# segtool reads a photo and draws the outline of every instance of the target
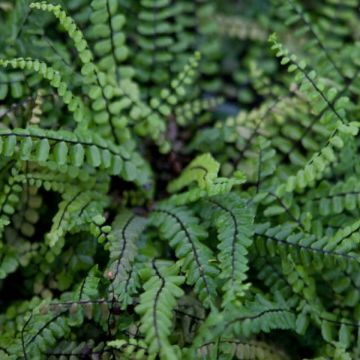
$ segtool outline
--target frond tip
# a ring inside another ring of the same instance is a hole
[[[217,176],[220,168],[220,164],[209,154],[204,154],[197,157],[184,169],[180,177],[174,180],[169,184],[168,189],[169,192],[176,192],[187,186],[193,182],[197,182],[200,188],[204,188],[212,183]]]

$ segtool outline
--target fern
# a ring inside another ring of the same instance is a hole
[[[248,269],[247,260],[247,248],[251,245],[252,227],[252,219],[251,210],[246,208],[242,199],[229,194],[210,198],[204,206],[206,212],[206,206],[211,205],[210,216],[207,213],[208,218],[213,219],[218,232],[219,244],[218,243],[220,268],[221,272],[219,277],[225,282],[222,288],[224,294],[223,303],[224,307],[229,302],[233,301],[238,297],[242,296],[246,288],[243,283],[246,278],[246,273]]]
[[[137,250],[137,241],[145,227],[145,223],[144,219],[123,211],[114,221],[112,228],[112,232],[108,235],[110,251],[110,262],[107,271],[107,275],[111,281],[110,292],[126,305],[131,302],[131,292],[129,295],[129,287],[127,284],[132,275],[134,263],[133,262],[136,256]]]
[[[176,299],[180,297],[184,292],[178,287],[183,283],[184,278],[177,275],[177,271],[176,267],[168,267],[160,270],[154,260],[152,266],[155,273],[155,277],[151,277],[144,285],[145,292],[141,295],[139,304],[136,308],[136,312],[141,315],[141,325],[140,330],[145,333],[145,341],[149,344],[149,353],[159,353],[161,358],[168,359],[172,359],[176,357],[175,351],[171,346],[168,339],[170,332],[172,310],[176,304]]]
[[[210,263],[212,252],[207,246],[200,242],[201,239],[206,237],[206,232],[198,223],[197,219],[187,208],[174,208],[169,205],[162,205],[155,210],[153,214],[152,221],[155,225],[159,226],[164,238],[168,240],[171,246],[175,248],[176,254],[179,257],[181,265],[187,273],[187,283],[195,286],[195,290],[205,305],[209,307],[213,303],[216,292],[216,286],[214,278],[217,274],[217,269]]]
[[[117,13],[119,9],[117,1],[92,1],[91,27],[87,31],[89,38],[95,40],[94,51],[97,56],[100,60],[98,64],[100,70],[111,74],[115,74],[118,83],[121,79],[131,77],[132,72],[131,69],[121,65],[121,63],[125,61],[128,56],[129,52],[125,42],[126,39],[123,30],[126,20],[125,15]]]
[[[357,6],[356,0],[260,0],[248,2],[225,1],[111,0],[16,1],[0,1],[0,358],[9,359],[246,359],[359,359],[359,301],[360,297],[359,256],[360,234],[358,134],[360,54]]]

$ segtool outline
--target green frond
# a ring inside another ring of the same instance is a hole
[[[335,264],[341,268],[345,268],[349,262],[349,264],[359,265],[359,257],[357,253],[344,251],[340,248],[338,251],[327,245],[330,239],[326,236],[319,239],[316,235],[303,232],[294,231],[294,225],[286,224],[271,228],[269,223],[265,224],[257,225],[255,229],[255,242],[257,250],[261,255],[268,254],[272,256],[278,255],[285,258],[289,254],[295,259],[302,262],[306,266],[312,265],[318,271],[324,267],[331,267]]]
[[[51,86],[55,89],[57,93],[63,100],[70,112],[74,114],[74,120],[77,122],[83,122],[87,123],[86,118],[85,107],[81,99],[73,94],[68,85],[62,78],[61,73],[45,63],[36,59],[26,58],[13,58],[15,59],[8,60],[0,59],[0,66],[5,68],[20,69],[40,74],[44,79],[48,80]]]
[[[188,354],[197,354],[199,350],[205,344],[215,344],[217,347],[223,339],[235,337],[238,338],[250,338],[252,334],[260,332],[269,332],[274,329],[291,330],[295,330],[296,318],[294,312],[290,309],[281,300],[277,303],[273,303],[258,294],[254,302],[250,302],[245,305],[240,307],[236,307],[236,316],[233,312],[234,309],[230,306],[221,314],[215,312],[208,317],[199,330],[190,350]]]
[[[88,275],[87,276],[82,282],[78,289],[76,294],[76,298],[80,301],[85,300],[97,299],[99,294],[99,288],[98,290],[100,279],[100,274],[97,265],[90,270]]]
[[[11,176],[8,180],[7,184],[5,184],[4,188],[4,192],[0,198],[0,234],[2,234],[5,228],[10,222],[10,217],[15,213],[17,205],[20,200],[20,193],[23,187],[16,182],[16,178],[18,174],[18,170],[14,167],[10,171]]]
[[[44,1],[42,2],[33,2],[29,4],[30,9],[35,9],[52,13],[57,19],[74,43],[75,47],[79,54],[80,59],[84,65],[89,63],[93,60],[93,56],[88,48],[88,45],[81,31],[77,26],[74,21],[71,17],[67,15],[60,5],[53,5]]]
[[[342,123],[346,123],[346,114],[345,109],[349,101],[349,98],[342,96],[338,96],[338,88],[329,86],[323,78],[318,77],[315,70],[310,70],[305,60],[298,60],[297,56],[293,54],[290,54],[288,49],[284,48],[282,44],[278,42],[276,34],[272,34],[269,39],[273,49],[277,57],[281,58],[281,64],[287,66],[289,72],[293,72],[295,80],[300,86],[300,91],[308,98],[311,103],[313,113],[317,115],[321,114],[320,122],[327,124],[329,124],[340,121]]]
[[[148,108],[143,112],[140,120],[135,128],[137,132],[143,135],[147,134],[156,141],[160,147],[161,152],[168,152],[169,148],[169,144],[164,137],[164,133],[166,129],[166,125],[165,120],[172,114],[173,110],[180,101],[186,97],[187,93],[186,89],[194,83],[197,74],[196,70],[199,65],[201,55],[197,51],[188,61],[181,72],[170,82],[170,86],[161,90],[159,95],[150,99]]]
[[[70,332],[70,328],[67,322],[64,318],[64,312],[62,311],[55,315],[52,313],[42,315],[39,308],[37,311],[33,312],[28,317],[23,327],[24,339],[23,337],[25,351],[21,354],[26,358],[41,358],[42,354],[56,345],[58,340],[59,340],[65,336]]]
[[[122,174],[124,178],[131,181],[137,178],[141,181],[141,176],[135,164],[138,163],[139,168],[143,166],[142,159],[131,153],[123,146],[119,147],[86,130],[78,130],[76,133],[63,130],[59,132],[49,130],[45,130],[35,127],[29,127],[25,129],[1,130],[0,134],[1,150],[1,154],[8,157],[12,156],[19,152],[22,160],[30,160],[42,164],[46,162],[51,162],[63,167],[70,165],[80,168],[87,164],[93,167],[103,169],[111,174],[117,175]],[[134,161],[129,160],[133,158]]]
[[[328,140],[326,145],[318,152],[313,155],[303,168],[299,170],[296,174],[289,177],[285,183],[278,186],[276,191],[277,195],[282,196],[287,192],[300,191],[309,186],[312,187],[315,185],[315,180],[320,180],[323,176],[326,169],[337,160],[336,155],[336,151],[344,146],[344,141],[347,135],[356,136],[359,129],[358,123],[351,123],[348,125],[338,124],[336,129]]]
[[[216,292],[216,284],[215,279],[218,273],[218,271],[212,263],[212,259],[213,255],[211,251],[201,240],[205,238],[207,234],[204,228],[200,225],[198,220],[191,211],[184,207],[174,207],[170,205],[162,205],[152,212],[150,222],[158,227],[162,237],[168,241],[170,246],[174,248],[182,269],[186,274],[186,283],[194,286],[194,289],[205,306],[209,307],[214,303]]]
[[[177,266],[160,267],[154,259],[152,266],[152,270],[149,278],[144,285],[145,292],[140,296],[140,302],[135,309],[137,313],[141,315],[141,323],[140,330],[145,334],[145,341],[149,346],[148,351],[150,356],[152,355],[159,354],[161,359],[167,359],[171,360],[176,358],[176,353],[168,339],[171,332],[172,318],[172,312],[176,305],[177,298],[183,295],[183,290],[179,287],[184,281],[184,277],[178,275],[178,270]]]
[[[189,0],[72,0],[56,1],[0,0],[0,359],[132,359],[244,359],[283,360],[302,357],[341,360],[360,359],[360,184],[359,146],[360,44],[358,0],[255,0],[251,1]]]
[[[225,308],[229,302],[233,302],[242,297],[247,288],[244,282],[247,278],[248,262],[247,258],[248,248],[252,243],[251,239],[253,232],[252,226],[253,220],[252,210],[246,206],[244,200],[234,194],[228,194],[211,198],[203,203],[204,217],[208,219],[213,223],[217,229],[219,242],[217,246],[219,250],[218,258],[221,272],[219,277],[223,282],[222,291],[224,292],[223,305]]]
[[[95,0],[91,2],[92,11],[90,19],[91,25],[87,30],[87,34],[90,40],[94,39],[94,51],[95,55],[99,60],[97,64],[100,70],[110,74],[114,74],[118,83],[122,79],[132,77],[133,73],[132,69],[122,64],[129,57],[129,50],[126,44],[126,39],[124,31],[124,27],[126,22],[126,17],[119,11],[121,9],[117,1],[109,0]]]
[[[147,349],[147,344],[142,340],[138,340],[134,338],[131,338],[127,339],[119,339],[106,342],[108,347],[120,350],[125,357],[131,359],[133,356],[137,359],[144,359],[148,356]]]
[[[304,207],[307,211],[316,212],[323,216],[333,215],[342,213],[345,210],[352,211],[358,208],[359,204],[359,184],[356,176],[351,176],[344,181],[340,181],[334,185],[324,181],[320,186],[316,188],[316,191],[312,191],[304,201]]]
[[[146,225],[146,220],[143,218],[135,215],[131,212],[126,210],[121,211],[112,224],[112,229],[108,237],[109,243],[106,245],[110,252],[110,261],[106,270],[106,274],[110,281],[109,291],[125,306],[132,302],[129,285],[128,283],[133,275],[134,260],[137,254],[137,243]]]
[[[214,179],[213,183],[209,185],[204,189],[200,187],[193,188],[178,194],[174,194],[169,197],[165,202],[166,203],[178,206],[186,205],[192,203],[197,202],[198,200],[219,195],[223,194],[227,194],[231,192],[232,188],[245,182],[245,176],[239,171],[234,178],[227,178],[219,177]]]
[[[298,38],[308,33],[311,38],[305,45],[306,50],[311,51],[315,54],[311,60],[316,61],[315,65],[319,68],[319,66],[325,75],[327,71],[335,71],[343,80],[344,75],[339,67],[336,63],[331,49],[327,48],[323,38],[323,34],[316,24],[314,24],[310,17],[299,2],[295,0],[287,0],[280,5],[279,15],[285,18],[285,26],[298,26],[295,34]],[[315,47],[317,51],[313,51]]]
[[[225,317],[226,331],[234,334],[238,336],[243,336],[248,337],[252,334],[260,331],[265,332],[269,332],[273,329],[294,330],[296,318],[292,310],[289,309],[285,306],[278,306],[281,304],[274,304],[265,299],[258,296],[255,303],[249,305],[240,310],[236,316],[229,314],[228,318]]]
[[[172,181],[168,186],[168,191],[172,193],[178,191],[187,186],[193,182],[197,182],[199,187],[203,189],[212,184],[214,179],[217,177],[220,167],[218,162],[209,154],[203,154],[194,159],[184,170],[179,178]]]
[[[84,217],[83,214],[83,210],[90,202],[99,200],[104,206],[106,203],[96,192],[96,188],[92,191],[85,191],[78,188],[74,188],[70,191],[68,191],[63,194],[63,201],[60,202],[58,211],[54,217],[51,229],[46,236],[46,244],[49,248],[49,251],[46,256],[47,261],[51,262],[55,260],[55,256],[59,254],[65,242],[65,234],[73,231],[86,222],[86,212]]]
[[[193,119],[197,117],[202,113],[213,109],[223,103],[223,99],[219,97],[215,98],[208,98],[197,100],[199,99],[189,102],[187,102],[176,107],[175,112],[175,119],[177,123],[181,126],[185,126],[192,123]]]
[[[263,183],[271,176],[275,173],[277,162],[276,154],[276,150],[272,146],[271,142],[259,136],[255,143],[256,147],[255,149],[256,153],[256,160],[254,164],[254,168],[252,176],[249,178],[254,182],[255,190],[256,194],[262,192],[264,187],[265,188],[269,186]]]

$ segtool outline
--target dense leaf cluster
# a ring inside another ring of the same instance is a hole
[[[0,0],[0,359],[330,359],[347,360],[360,358],[360,200],[359,134],[360,55],[359,8],[358,0],[266,0],[232,1],[202,0],[61,0],[35,2]]]

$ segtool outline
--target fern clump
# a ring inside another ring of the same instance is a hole
[[[98,0],[27,1],[0,1],[0,359],[303,359],[360,359],[360,249],[360,194],[359,139],[360,36],[358,29],[358,2],[353,0],[274,0],[242,1]]]

